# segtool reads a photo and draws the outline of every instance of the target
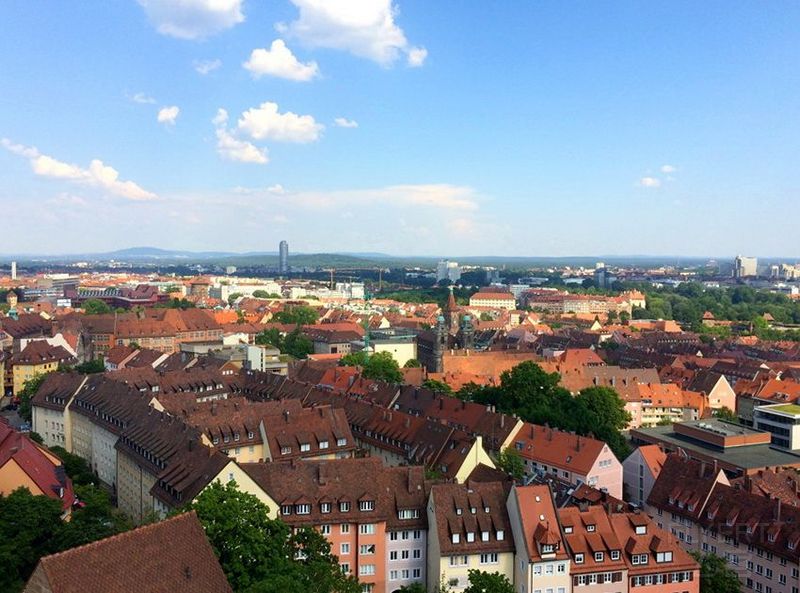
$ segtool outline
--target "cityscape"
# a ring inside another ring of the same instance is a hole
[[[410,0],[217,0],[127,0],[105,4],[13,2],[4,7],[4,66],[0,72],[0,422],[0,593],[800,593],[800,254],[795,240],[799,7],[788,3],[730,5],[505,3],[491,6]]]

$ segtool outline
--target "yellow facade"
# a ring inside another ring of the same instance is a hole
[[[495,464],[484,448],[482,442],[482,437],[478,436],[474,442],[472,447],[466,456],[462,464],[456,473],[455,480],[458,483],[464,483],[470,474],[479,464],[483,464],[491,468],[495,468]]]
[[[211,482],[218,482],[225,484],[231,481],[235,481],[239,490],[250,494],[256,497],[268,507],[268,516],[272,519],[278,518],[279,514],[279,505],[247,474],[233,461],[230,461]]]
[[[41,364],[17,364],[13,366],[13,395],[17,395],[24,387],[25,382],[32,379],[37,375],[42,375],[57,370],[59,362],[54,361]]]

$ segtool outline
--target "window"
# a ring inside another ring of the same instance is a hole
[[[576,564],[582,564],[584,561],[584,554],[582,553],[576,553],[574,559]]]
[[[340,546],[340,555],[349,555],[350,553],[350,544],[348,543],[341,543]]]
[[[291,447],[289,446],[282,446],[280,450],[281,455],[287,455],[291,453]]]
[[[398,537],[398,533],[396,532],[391,532],[390,535],[390,541],[397,541]]]
[[[341,569],[344,574],[348,574],[350,571],[350,567],[349,563],[343,563],[339,565]]]
[[[615,561],[620,559],[620,551],[618,550],[612,550],[610,553],[611,560]]]
[[[332,507],[331,503],[325,502],[320,504],[320,508],[322,513],[330,513],[331,511],[331,507]]]
[[[327,524],[325,524],[320,526],[320,533],[323,535],[330,535],[331,531],[331,526]]]
[[[416,568],[412,570],[412,577],[416,579],[419,579],[421,576],[421,570],[420,568]]]
[[[326,440],[324,440],[319,442],[319,449],[327,449],[329,446],[329,442]]]
[[[398,578],[398,571],[396,570],[390,570],[389,575],[389,580],[397,580]]]
[[[298,514],[310,514],[311,509],[311,505],[309,504],[298,504],[295,508],[295,512]]]
[[[648,555],[646,554],[636,554],[632,555],[632,564],[635,565],[644,564],[648,564]]]
[[[292,512],[292,505],[282,505],[281,508],[281,514],[284,515],[290,515]]]
[[[412,555],[414,559],[420,559],[421,557],[421,552],[422,550],[418,548],[415,548],[413,551],[413,555]]]
[[[602,552],[595,552],[594,557],[595,562],[603,562],[604,558],[604,553]]]
[[[590,525],[586,525],[586,531],[589,532],[594,532],[596,528],[597,527],[593,524],[588,524]]]
[[[504,531],[502,530],[498,530],[496,533],[496,539],[499,541],[503,541],[504,539]]]
[[[348,534],[350,531],[350,525],[348,524],[341,524],[340,527],[340,533],[343,534]]]
[[[673,558],[672,559],[673,553],[670,551],[666,552],[661,552],[656,554],[656,562],[658,563],[667,562],[671,562]]]
[[[389,556],[390,561],[396,561],[398,556],[397,555],[397,551],[391,551],[390,554],[390,558]]]
[[[346,445],[346,438],[338,438],[336,444],[337,442],[337,447],[342,447]]]
[[[481,536],[481,541],[485,542],[489,541],[489,532],[487,531],[482,531]]]
[[[375,532],[375,524],[359,524],[359,533],[362,535],[373,535]]]
[[[480,555],[480,564],[484,565],[487,564],[498,564],[498,553],[487,553]]]
[[[451,540],[453,544],[457,544],[460,543],[460,534],[456,533],[453,533],[451,537]]]
[[[551,544],[543,544],[541,553],[544,554],[549,554],[554,553],[555,550],[555,546]]]
[[[402,520],[419,518],[419,509],[405,509],[398,511],[398,518]]]
[[[564,526],[564,530],[565,534],[572,534],[573,532],[573,527],[571,526]]]
[[[466,541],[470,543],[474,542],[475,540],[475,533],[473,532],[468,532],[466,535]]]
[[[362,564],[359,568],[359,576],[370,576],[375,574],[375,564]]]
[[[308,443],[301,443],[300,446],[300,452],[306,452],[310,451],[310,444]]]
[[[401,551],[401,558],[402,560],[406,560],[408,559],[410,554],[409,550],[405,549]]]
[[[374,555],[375,551],[375,545],[373,544],[361,544],[359,550],[359,554],[362,555]]]
[[[468,556],[464,555],[459,556],[449,556],[449,564],[451,567],[460,566],[468,566]]]
[[[645,535],[647,531],[646,525],[640,525],[635,527],[635,533],[638,535]]]
[[[339,502],[339,511],[342,512],[349,512],[350,508],[350,503],[346,501],[343,501]]]
[[[370,511],[374,510],[375,506],[375,502],[371,500],[365,500],[359,502],[359,510],[362,511]]]

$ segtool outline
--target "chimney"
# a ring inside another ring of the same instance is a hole
[[[439,401],[439,409],[442,410],[444,406],[444,402],[443,398],[440,398]]]
[[[504,428],[505,422],[505,414],[501,414],[500,423],[500,428]]]
[[[409,428],[410,426],[410,417],[407,416],[405,419],[404,424],[406,428]]]
[[[286,423],[288,423],[290,414],[288,410],[284,410],[283,412],[283,416]]]

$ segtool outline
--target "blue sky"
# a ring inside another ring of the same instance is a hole
[[[177,249],[272,250],[285,238],[294,251],[369,251],[422,255],[751,254],[797,256],[796,215],[800,199],[800,52],[800,4],[793,2],[486,2],[395,0],[118,0],[111,2],[29,2],[13,0],[0,7],[4,33],[0,38],[0,252],[70,252],[147,245]]]

